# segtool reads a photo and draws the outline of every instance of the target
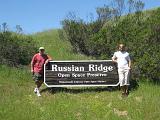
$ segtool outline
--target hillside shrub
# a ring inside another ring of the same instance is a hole
[[[115,50],[116,52],[116,47],[119,43],[123,43],[127,45],[127,50],[130,54],[133,62],[133,68],[132,70],[134,75],[132,75],[139,78],[141,77],[153,80],[153,81],[160,80],[160,65],[159,67],[160,59],[160,33],[160,8],[159,8],[146,13],[140,12],[133,14],[129,14],[125,16],[120,17],[119,19],[113,20],[112,19],[103,24],[104,25],[96,28],[99,28],[95,30],[97,23],[98,22],[93,22],[86,24],[87,23],[77,21],[71,24],[71,20],[68,20],[68,23],[70,22],[70,24],[68,24],[63,25],[63,30],[67,33],[69,32],[70,34],[66,34],[68,38],[66,38],[70,41],[72,35],[72,45],[76,44],[75,49],[77,45],[79,49],[82,49],[85,45],[85,50],[89,53],[85,55],[90,55],[95,57],[98,59],[111,59],[111,58],[113,54]],[[84,55],[86,53],[82,51],[81,51]],[[76,38],[78,37],[79,35],[81,39]],[[83,46],[81,44],[82,40],[83,42]],[[68,27],[70,29],[64,29]],[[70,33],[69,30],[73,30]],[[79,27],[79,26],[83,26],[84,27]]]
[[[0,32],[0,64],[4,64],[12,66],[25,65],[29,64],[31,60],[31,58],[36,51],[36,45],[33,41],[32,38],[26,35],[19,34],[8,31],[4,31],[6,32]]]

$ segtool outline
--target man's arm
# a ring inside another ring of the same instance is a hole
[[[129,60],[128,65],[131,70],[131,60]]]
[[[131,60],[129,54],[127,58],[128,60],[128,66],[130,70],[131,68]]]
[[[32,66],[34,66],[32,61],[31,63],[31,72],[34,73],[34,67]]]
[[[51,60],[53,59],[48,55],[47,56],[47,60],[45,61],[45,65],[46,64]]]
[[[117,58],[115,54],[115,52],[112,58],[112,61],[115,62],[117,62]]]
[[[31,61],[31,72],[34,73],[34,67],[35,61],[35,57],[34,55]]]

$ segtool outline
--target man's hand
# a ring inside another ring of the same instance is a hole
[[[116,57],[112,57],[112,61],[116,63],[117,63],[117,58]]]
[[[31,70],[31,73],[34,74],[34,70]]]
[[[111,60],[116,63],[117,63],[117,60]]]
[[[45,62],[46,65],[49,61],[49,60],[48,58]]]

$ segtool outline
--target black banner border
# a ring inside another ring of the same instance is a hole
[[[85,84],[81,85],[76,84],[78,85],[48,85],[45,81],[45,73],[46,63],[44,66],[44,84],[48,87],[101,87],[114,86],[118,86],[119,85],[119,81],[117,84],[106,85],[102,84],[104,85],[97,84],[99,85],[94,84],[96,85],[91,84],[83,85]],[[104,62],[113,61],[111,60],[66,60],[62,61],[48,61],[51,62]]]

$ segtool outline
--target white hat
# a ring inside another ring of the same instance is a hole
[[[44,50],[44,47],[40,47],[39,50]]]

